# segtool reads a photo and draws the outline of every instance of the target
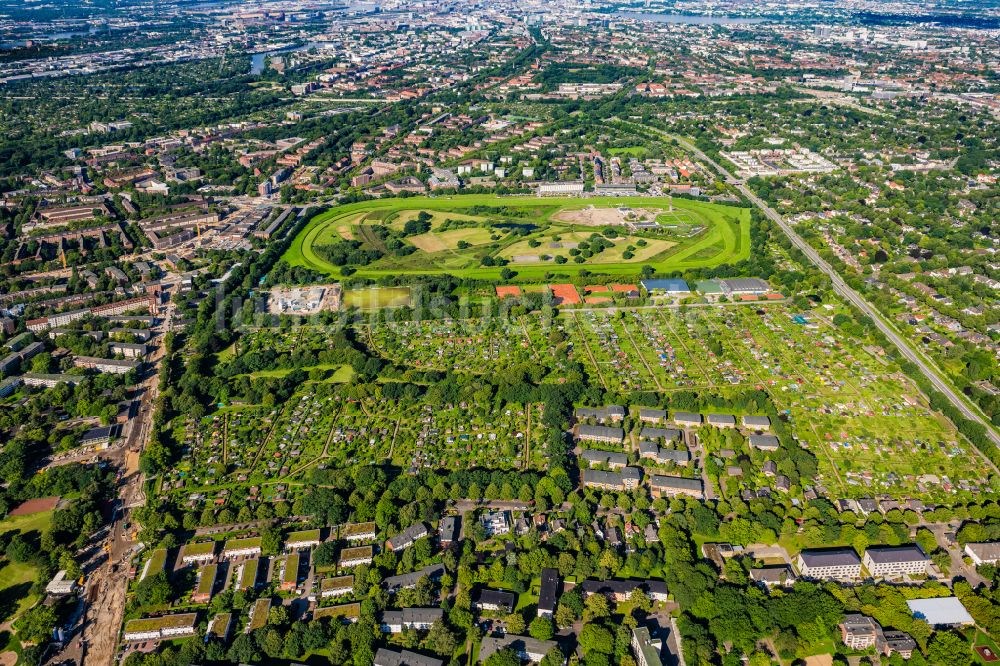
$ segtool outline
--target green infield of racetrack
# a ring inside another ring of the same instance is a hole
[[[558,210],[603,207],[667,208],[671,205],[707,227],[704,232],[647,261],[631,263],[599,263],[599,256],[585,263],[509,264],[519,279],[543,279],[547,273],[573,275],[585,269],[595,273],[622,275],[638,275],[645,264],[662,273],[729,264],[748,258],[750,253],[750,213],[748,209],[684,199],[641,197],[546,198],[526,197],[500,197],[492,195],[458,195],[449,197],[414,197],[373,200],[339,206],[314,217],[293,241],[283,257],[290,265],[306,267],[334,277],[341,277],[340,269],[317,255],[313,246],[341,237],[336,230],[362,215],[374,213],[382,218],[405,210],[450,211],[478,206],[546,209],[545,219]],[[442,274],[481,279],[499,279],[502,267],[461,267],[441,265],[429,254],[425,265],[414,268],[380,268],[376,265],[358,268],[355,276],[375,278],[401,274]],[[513,219],[514,222],[535,222],[530,219]]]

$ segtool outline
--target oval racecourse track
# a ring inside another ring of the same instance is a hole
[[[283,258],[293,266],[302,266],[336,277],[340,276],[340,269],[326,261],[315,252],[315,246],[343,238],[338,228],[350,228],[367,213],[382,212],[382,218],[401,211],[425,210],[429,212],[445,212],[479,206],[538,209],[540,213],[535,218],[516,218],[515,221],[548,222],[550,216],[558,210],[628,206],[636,208],[662,208],[666,214],[669,207],[686,221],[705,225],[706,229],[690,239],[683,239],[674,246],[644,261],[604,263],[593,260],[580,264],[575,263],[557,264],[551,261],[532,264],[511,262],[510,266],[522,279],[543,278],[546,272],[574,274],[584,269],[607,274],[635,275],[647,264],[662,272],[717,266],[724,263],[735,263],[750,256],[750,215],[747,209],[683,199],[633,197],[615,198],[602,197],[582,198],[499,197],[491,195],[459,195],[439,198],[417,197],[374,200],[343,205],[317,215],[293,241]],[[454,265],[455,250],[434,253],[418,252],[408,256],[403,266],[379,266],[386,260],[380,260],[371,266],[358,268],[356,276],[375,277],[399,274],[430,274],[447,273],[460,277],[498,279],[502,268],[478,266],[469,254],[470,265]],[[570,226],[553,220],[552,224]],[[572,225],[577,231],[585,227]]]

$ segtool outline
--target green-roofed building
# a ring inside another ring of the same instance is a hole
[[[340,531],[340,537],[349,542],[354,542],[373,541],[376,537],[376,526],[374,522],[367,522],[365,523],[349,523],[344,525]]]
[[[322,608],[318,608],[313,611],[313,620],[325,618],[337,619],[350,622],[356,622],[360,616],[361,608],[360,603],[353,603]]]
[[[695,290],[703,294],[722,294],[723,292],[721,281],[712,279],[713,280],[703,280],[696,283]]]
[[[321,542],[321,529],[314,529],[308,530],[292,532],[286,536],[285,547],[286,550],[298,550],[318,546]]]
[[[190,543],[182,547],[180,556],[182,562],[186,565],[198,563],[207,563],[215,560],[215,552],[216,544],[213,540],[208,542]]]
[[[225,641],[228,637],[232,622],[232,617],[231,613],[219,613],[210,621],[206,635],[206,641],[212,638]]]
[[[159,548],[153,550],[150,556],[147,560],[140,576],[141,581],[150,576],[163,572],[166,568],[168,553],[167,549],[163,548]]]
[[[250,617],[246,629],[246,633],[249,633],[265,626],[266,626],[271,603],[269,598],[256,600],[250,611]]]
[[[225,542],[222,555],[224,558],[243,557],[255,557],[261,554],[261,546],[262,540],[260,536],[237,539],[230,539]]]
[[[193,603],[208,603],[213,595],[215,585],[218,572],[218,564],[209,564],[201,569],[197,585],[192,596]]]
[[[353,575],[343,576],[323,579],[320,584],[320,597],[324,598],[342,596],[353,593],[354,579]]]
[[[632,629],[632,633],[631,646],[636,658],[638,664],[642,666],[662,666],[662,662],[660,656],[660,646],[663,644],[658,640],[654,642],[647,627],[637,627]]]
[[[300,556],[296,551],[286,558],[280,587],[281,591],[290,591],[296,589],[299,578],[299,570],[301,562]]]
[[[197,613],[183,613],[151,618],[135,619],[125,623],[124,638],[128,642],[157,640],[184,637],[194,635],[197,621]]]
[[[237,586],[239,590],[251,590],[256,588],[259,575],[260,565],[260,558],[251,558],[243,562],[240,566],[239,574],[237,582]]]
[[[373,558],[373,549],[371,545],[343,549],[340,554],[339,565],[340,568],[349,568],[363,564],[370,564]]]

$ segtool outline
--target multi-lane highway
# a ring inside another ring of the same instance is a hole
[[[984,426],[989,437],[996,445],[1000,447],[1000,434],[946,381],[942,378],[925,357],[910,346],[882,316],[878,311],[855,290],[849,286],[831,265],[821,257],[817,251],[799,236],[781,215],[760,198],[743,182],[683,137],[672,135],[648,126],[642,127],[675,140],[683,147],[704,162],[712,166],[731,185],[735,187],[781,229],[795,246],[817,267],[830,278],[835,292],[869,317],[890,342],[897,347],[901,354],[921,371],[938,391],[942,393],[965,417]]]

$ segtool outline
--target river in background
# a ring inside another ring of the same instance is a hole
[[[322,49],[327,48],[327,42],[310,42],[304,45],[296,47],[289,47],[261,53],[252,54],[250,75],[258,75],[263,73],[267,58],[273,56],[316,49]]]
[[[67,40],[77,37],[92,36],[105,30],[111,30],[112,28],[92,26],[86,30],[57,32],[36,34],[30,35],[20,39],[0,42],[0,48],[10,49],[13,48],[22,48],[26,47],[28,42],[45,42]]]

